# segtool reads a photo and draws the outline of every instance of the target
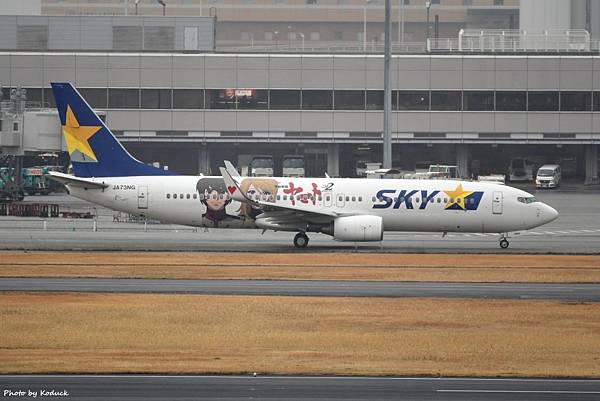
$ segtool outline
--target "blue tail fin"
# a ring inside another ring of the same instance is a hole
[[[173,175],[173,173],[143,164],[128,153],[102,121],[94,112],[76,89],[69,83],[51,83],[68,151],[70,155],[74,173],[78,177],[144,176],[151,175]]]

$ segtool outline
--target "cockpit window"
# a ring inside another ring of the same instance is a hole
[[[532,196],[533,197],[519,197],[517,198],[518,202],[524,203],[527,204],[533,203],[538,201],[537,200],[536,198]]]

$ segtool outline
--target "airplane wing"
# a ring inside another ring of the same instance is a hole
[[[241,202],[248,203],[258,206],[267,211],[293,212],[297,218],[310,222],[323,220],[323,217],[328,217],[327,221],[342,215],[330,210],[320,209],[316,210],[314,206],[309,203],[303,203],[299,202],[294,205],[285,205],[277,204],[258,198],[250,198],[240,189],[241,179],[239,175],[235,178],[231,175],[230,170],[237,171],[230,162],[225,161],[226,168],[221,167],[220,170],[229,192],[232,198]]]
[[[46,175],[50,178],[63,184],[76,187],[92,189],[104,189],[108,187],[108,185],[104,183],[96,182],[88,179],[77,177],[59,172],[55,172],[51,171]]]

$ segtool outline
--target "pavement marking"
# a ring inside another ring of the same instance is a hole
[[[582,391],[542,390],[488,390],[480,389],[482,390],[459,389],[437,389],[436,392],[449,393],[521,393],[544,394],[600,394],[600,391]]]

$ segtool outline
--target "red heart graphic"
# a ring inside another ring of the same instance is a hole
[[[236,191],[236,187],[234,186],[228,186],[228,191],[232,194]]]

